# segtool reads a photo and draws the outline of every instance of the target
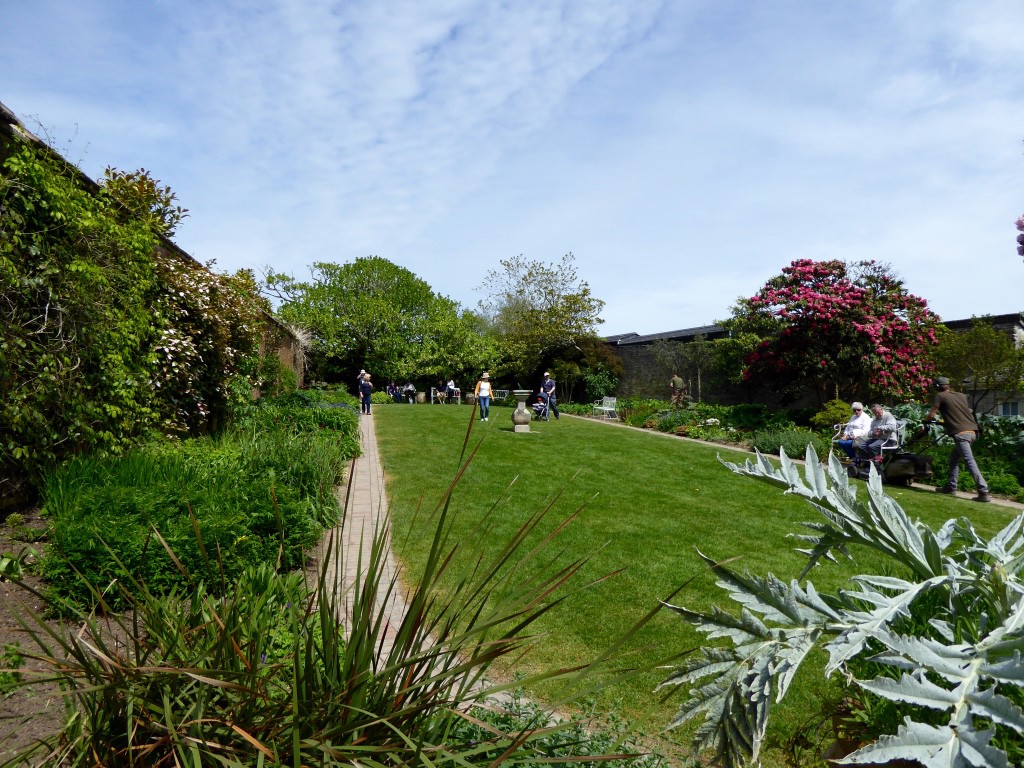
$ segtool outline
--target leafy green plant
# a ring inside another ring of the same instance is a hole
[[[752,403],[748,404],[740,404],[729,407],[725,420],[729,425],[741,430],[752,431],[771,428],[783,428],[792,426],[794,414],[787,411],[770,408],[763,404]]]
[[[667,401],[651,399],[635,398],[619,398],[617,402],[617,409],[620,420],[631,426],[644,427],[650,418],[659,412],[670,410],[670,405]]]
[[[614,395],[615,389],[618,384],[618,377],[607,370],[599,367],[584,370],[581,375],[584,391],[584,396],[589,402],[604,397]]]
[[[466,713],[467,706],[509,687],[486,682],[487,669],[504,656],[522,660],[533,623],[565,598],[565,586],[588,558],[555,565],[534,538],[546,518],[539,512],[496,552],[486,551],[491,524],[480,527],[477,538],[452,540],[447,496],[435,511],[434,533],[426,566],[409,590],[387,560],[390,531],[382,523],[355,565],[362,576],[347,592],[337,588],[337,575],[345,572],[347,553],[329,539],[315,588],[307,590],[299,576],[278,574],[266,564],[245,570],[224,589],[182,571],[185,585],[156,593],[129,571],[103,595],[89,582],[95,602],[107,601],[114,590],[132,611],[97,620],[89,611],[67,605],[83,628],[74,634],[54,631],[41,615],[23,616],[28,634],[39,650],[30,657],[53,668],[50,678],[64,686],[69,715],[59,737],[18,757],[50,764],[282,766],[286,765],[447,766],[532,764],[541,755],[578,755],[579,733],[573,723],[521,723],[507,731],[495,726],[466,730],[467,723],[485,724]],[[576,672],[562,669],[526,677],[523,684]],[[405,596],[406,612],[394,613],[398,592]],[[473,553],[465,563],[452,555],[455,549]],[[180,561],[165,541],[159,541],[172,560]]]
[[[717,425],[699,425],[686,428],[686,436],[694,439],[725,444],[737,444],[743,442],[746,436],[741,432],[731,427],[724,427]]]
[[[574,716],[568,724],[559,726],[545,710],[524,696],[522,689],[515,689],[505,695],[499,703],[471,708],[467,719],[452,734],[453,740],[462,743],[483,742],[493,737],[495,730],[508,734],[542,731],[529,742],[528,749],[537,764],[567,768],[578,764],[588,757],[609,768],[661,768],[670,764],[666,757],[645,747],[622,719],[613,715],[605,721],[589,716]],[[493,746],[486,757],[498,761],[502,756]]]
[[[821,410],[816,413],[811,419],[811,425],[818,431],[824,435],[832,436],[834,425],[844,424],[849,420],[851,413],[850,403],[837,398],[825,403]]]
[[[829,441],[816,433],[809,430],[794,427],[787,429],[771,429],[759,431],[754,434],[752,440],[752,447],[757,451],[763,453],[777,453],[782,449],[788,454],[799,455],[804,453],[808,445],[814,446],[817,455],[827,455],[831,447]]]
[[[26,562],[32,554],[27,550],[17,554],[5,552],[0,552],[0,581],[14,581],[23,577],[26,569]]]
[[[355,415],[346,409],[268,407],[254,409],[234,430],[222,436],[175,443],[155,443],[116,459],[82,458],[72,460],[45,478],[45,508],[52,521],[51,547],[43,563],[43,572],[55,594],[86,605],[93,598],[85,583],[108,585],[130,574],[139,574],[153,591],[167,590],[181,583],[181,568],[216,585],[221,575],[231,581],[248,566],[260,562],[275,563],[286,570],[303,566],[306,550],[316,543],[324,527],[334,525],[339,513],[335,489],[346,461],[356,452]],[[175,550],[177,561],[157,545],[154,530]],[[115,590],[108,599],[117,607],[121,594]]]
[[[21,668],[24,664],[24,657],[21,652],[20,643],[16,643],[0,645],[0,696],[5,697],[11,695],[21,682],[22,678]]]
[[[217,275],[161,240],[184,215],[170,190],[142,171],[124,173],[108,169],[99,187],[53,151],[12,140],[0,173],[0,291],[4,298],[0,317],[0,495],[29,497],[38,491],[41,476],[68,457],[88,451],[116,455],[154,434],[196,434],[219,427],[227,406],[228,382],[250,368],[249,361],[257,355],[269,304],[259,297],[252,275],[244,270],[232,276]]]
[[[903,720],[895,733],[877,733],[869,720],[866,734],[875,740],[835,763],[840,765],[914,759],[927,768],[954,766],[1001,768],[1024,760],[1024,665],[1020,662],[1024,640],[1024,514],[1018,515],[991,539],[980,536],[967,518],[950,520],[937,531],[911,519],[886,492],[873,469],[864,502],[836,458],[830,457],[827,472],[809,446],[803,476],[783,451],[779,468],[760,455],[742,466],[722,461],[729,469],[807,498],[823,517],[806,525],[812,533],[799,536],[808,559],[801,579],[819,562],[864,546],[892,561],[893,575],[864,574],[853,577],[853,588],[832,594],[819,593],[814,586],[736,572],[702,554],[731,599],[743,606],[739,617],[719,609],[703,612],[668,606],[710,638],[726,638],[730,646],[704,646],[699,658],[678,668],[662,685],[687,687],[690,693],[671,726],[704,716],[694,742],[699,749],[714,748],[716,759],[728,767],[758,760],[772,706],[783,699],[802,663],[816,646],[828,651],[827,674],[840,671],[864,702],[893,702]],[[869,679],[860,676],[858,664],[866,659],[885,669]]]

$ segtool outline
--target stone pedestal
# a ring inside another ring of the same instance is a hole
[[[514,432],[530,432],[531,415],[526,408],[526,402],[528,397],[532,394],[532,390],[513,390],[512,394],[516,397],[517,405],[511,416],[514,426]]]

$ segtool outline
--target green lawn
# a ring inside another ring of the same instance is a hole
[[[546,634],[518,671],[583,662],[595,657],[671,591],[691,581],[673,601],[699,611],[726,602],[694,550],[718,559],[741,557],[734,567],[763,575],[769,572],[787,580],[798,575],[805,561],[786,537],[818,514],[807,502],[727,471],[716,456],[738,461],[749,455],[578,418],[533,423],[529,434],[513,433],[509,408],[493,408],[490,421],[473,423],[468,447],[477,454],[452,494],[455,539],[474,536],[492,507],[496,523],[488,536],[496,550],[531,515],[551,505],[546,531],[579,509],[579,515],[557,539],[560,562],[595,551],[581,574],[581,583],[620,570],[617,575],[594,588],[580,592],[543,618],[541,626]],[[434,508],[457,473],[472,409],[467,406],[376,407],[374,417],[393,518],[397,552],[413,571],[422,563]],[[950,517],[969,515],[977,528],[992,533],[1013,517],[1012,510],[901,488],[890,492],[910,514],[936,527]],[[655,730],[668,722],[679,699],[658,705],[653,689],[664,674],[655,670],[604,692],[598,704],[634,718],[648,712]],[[699,645],[702,636],[665,611],[647,627],[633,647],[643,647],[639,657],[647,662]],[[825,686],[810,673],[787,698],[788,707],[776,713],[775,739],[784,739],[814,712]],[[877,570],[880,561],[869,552],[857,552],[857,562],[822,566],[811,577],[819,590],[835,590],[853,573]]]

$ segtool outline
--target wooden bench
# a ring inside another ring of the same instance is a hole
[[[604,397],[593,403],[593,415],[596,417],[612,419],[617,418],[617,398],[613,397]]]

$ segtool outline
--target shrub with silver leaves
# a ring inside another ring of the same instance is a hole
[[[696,659],[677,669],[660,686],[686,686],[690,693],[671,726],[704,716],[694,742],[698,749],[715,749],[716,761],[728,768],[757,762],[772,705],[782,700],[796,672],[812,648],[821,645],[829,655],[826,674],[839,671],[862,690],[907,708],[902,726],[839,760],[841,766],[914,759],[927,768],[1007,768],[1024,753],[1024,665],[1020,656],[1024,645],[1024,513],[989,540],[979,535],[966,517],[947,521],[938,532],[910,518],[886,492],[873,468],[864,502],[834,455],[825,469],[809,445],[803,472],[781,452],[779,468],[762,455],[742,465],[722,461],[732,471],[806,497],[823,518],[806,524],[812,533],[798,536],[809,559],[800,580],[821,560],[848,553],[849,545],[867,546],[893,559],[896,576],[860,575],[853,578],[855,589],[820,595],[811,583],[736,573],[700,554],[719,576],[718,584],[742,607],[739,617],[717,608],[705,615],[673,604],[667,606],[712,638],[728,638],[732,647],[705,647]],[[850,666],[865,657],[892,674],[859,680]],[[939,715],[925,724],[913,714],[929,710]],[[929,616],[914,612],[926,594]]]

